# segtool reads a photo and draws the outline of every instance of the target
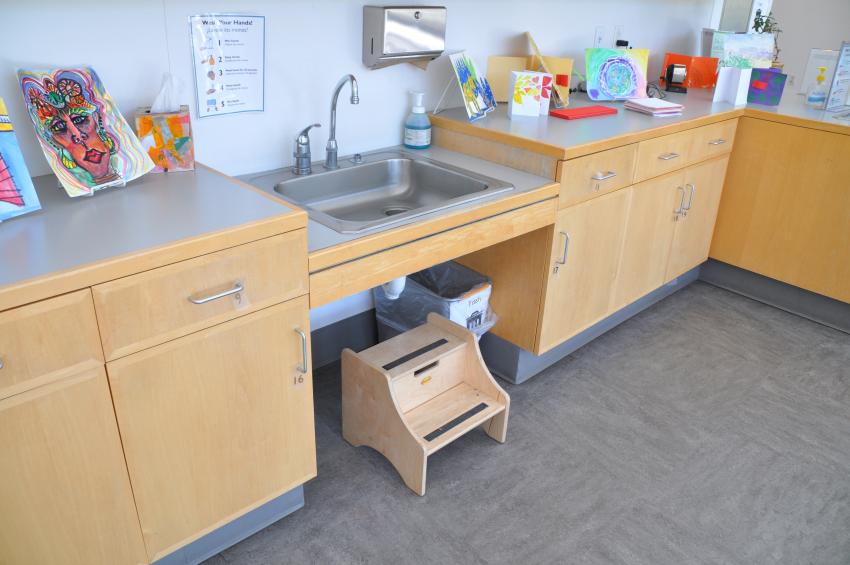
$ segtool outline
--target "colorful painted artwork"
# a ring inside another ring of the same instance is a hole
[[[191,129],[190,115],[188,106],[182,106],[178,112],[161,113],[151,114],[148,108],[141,108],[136,115],[136,131],[145,150],[155,165],[153,172],[157,173],[194,170],[194,153]]]
[[[489,84],[486,78],[478,73],[475,63],[464,51],[450,55],[449,57],[463,97],[465,107],[470,121],[477,120],[496,108],[496,102]]]
[[[752,69],[748,91],[747,102],[771,106],[775,106],[779,104],[782,96],[787,76],[777,69],[766,68],[762,69]]]
[[[513,71],[511,74],[511,86],[510,88],[511,96],[508,102],[508,117],[512,118],[518,116],[530,116],[535,117],[540,115],[542,92],[544,73],[540,73],[532,71]],[[551,75],[544,75],[549,77],[551,86]],[[548,115],[548,107],[546,113]]]
[[[88,67],[42,71],[18,70],[18,76],[26,104],[40,143],[48,162],[70,197],[88,195],[107,186],[122,185],[150,171],[154,166],[138,139],[117,109],[94,70]]]
[[[0,97],[0,221],[38,210],[41,206],[15,135],[4,101]]]
[[[648,49],[626,49],[588,48],[586,52],[586,72],[587,90],[589,97],[593,100],[621,100],[647,97],[646,90],[647,82],[646,78],[649,54]]]
[[[754,33],[751,34],[731,34],[726,36],[723,42],[723,54],[720,61],[720,67],[747,68],[770,68],[773,60],[775,46],[773,34],[767,33],[758,34]]]

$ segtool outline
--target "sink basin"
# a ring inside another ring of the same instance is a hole
[[[285,172],[277,174],[277,178],[284,178],[274,185],[274,190],[286,200],[306,209],[311,218],[341,233],[354,233],[385,226],[438,210],[462,204],[502,192],[513,190],[513,186],[502,181],[402,151],[366,154],[360,164],[340,159],[340,169],[325,171],[320,164],[314,165],[312,175],[300,176]],[[260,184],[272,174],[251,181]]]

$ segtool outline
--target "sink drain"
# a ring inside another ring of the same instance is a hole
[[[402,206],[385,207],[383,211],[386,216],[392,216],[404,213],[409,211],[413,208]]]

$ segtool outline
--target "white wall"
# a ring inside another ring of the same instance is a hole
[[[406,64],[369,72],[361,64],[362,1],[343,0],[223,2],[219,0],[100,0],[4,1],[2,8],[4,29],[0,41],[0,94],[6,101],[32,175],[50,172],[26,115],[14,72],[19,66],[42,67],[89,64],[96,69],[124,115],[130,118],[137,107],[150,104],[156,95],[164,72],[170,70],[185,82],[183,97],[195,113],[187,15],[238,10],[266,16],[266,112],[232,115],[193,121],[197,160],[234,175],[289,165],[293,138],[298,129],[314,121],[327,125],[331,88],[344,73],[355,73],[360,85],[360,105],[351,107],[342,98],[338,118],[338,137],[341,155],[400,143],[401,124],[408,110],[407,90],[420,89],[427,91],[426,104],[431,107],[451,74],[445,58],[433,63],[427,72]],[[583,70],[583,49],[592,44],[595,25],[605,25],[610,39],[615,25],[624,25],[624,35],[634,46],[652,49],[650,75],[658,75],[664,51],[697,52],[700,29],[709,23],[714,0],[488,0],[443,0],[448,9],[447,51],[466,49],[483,68],[489,54],[522,54],[528,52],[522,33],[531,30],[544,54],[574,56],[579,70]],[[318,326],[370,307],[369,295],[360,295],[341,305],[326,308],[313,317]],[[312,133],[314,156],[320,156],[328,135],[326,127]]]
[[[796,84],[804,75],[809,54],[812,48],[830,49],[839,50],[842,41],[850,41],[850,0],[812,0],[805,2],[798,0],[773,0],[773,11],[783,31],[779,38],[780,59],[785,65],[784,72],[796,79],[792,92],[797,92]]]

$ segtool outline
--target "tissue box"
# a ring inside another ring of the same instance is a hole
[[[138,108],[135,118],[137,134],[145,150],[156,165],[152,172],[156,173],[194,170],[194,151],[189,110],[188,106],[183,105],[178,112],[151,113],[149,108]]]

